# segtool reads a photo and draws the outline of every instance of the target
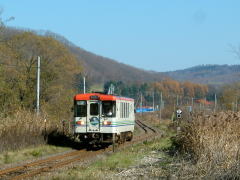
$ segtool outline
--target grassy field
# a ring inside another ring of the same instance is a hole
[[[0,154],[0,166],[13,163],[23,162],[27,160],[31,160],[37,158],[44,157],[44,156],[58,153],[70,150],[72,149],[69,147],[61,147],[50,145],[42,145],[35,147],[31,147],[23,149],[16,151],[7,151]]]

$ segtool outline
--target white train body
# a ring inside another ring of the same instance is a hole
[[[134,127],[135,123],[134,106],[134,99],[128,98],[111,95],[96,93],[89,93],[87,94],[79,94],[74,97],[74,119],[73,126],[74,134],[78,136],[81,141],[92,142],[92,141],[101,143],[104,142],[112,142],[113,138],[117,140],[131,140],[133,135]]]

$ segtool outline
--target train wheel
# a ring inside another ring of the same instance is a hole
[[[123,132],[125,133],[121,133],[122,137],[122,140],[121,138],[123,145],[126,141],[127,137],[127,132]]]
[[[133,138],[133,133],[132,132],[128,132],[127,135],[126,139],[127,141],[131,141]]]

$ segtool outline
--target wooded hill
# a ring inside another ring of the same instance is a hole
[[[94,54],[83,49],[78,47],[63,37],[57,34],[49,32],[44,32],[45,35],[53,37],[66,45],[72,53],[76,55],[76,56],[83,65],[90,79],[96,83],[99,82],[105,82],[111,80],[115,81],[132,82],[150,82],[161,81],[166,78],[169,77],[175,80],[182,81],[180,82],[189,81],[195,83],[207,84],[216,85],[220,85],[228,83],[232,83],[236,82],[240,80],[240,65],[202,65],[189,68],[182,70],[173,71],[167,72],[157,72],[147,71],[124,64],[111,59]]]
[[[174,71],[163,73],[167,76],[179,81],[189,81],[197,83],[207,84],[218,85],[228,84],[236,82],[240,80],[240,65],[200,65],[202,66],[197,66],[190,68],[186,68],[188,69]]]
[[[37,56],[41,56],[41,101],[42,109],[48,112],[54,112],[59,118],[60,109],[70,109],[72,102],[72,98],[75,93],[80,92],[82,83],[81,82],[83,74],[86,74],[87,82],[102,84],[112,81],[118,82],[124,84],[122,92],[120,95],[137,96],[145,91],[161,91],[166,95],[169,94],[193,97],[201,97],[207,94],[207,87],[200,86],[192,83],[180,83],[165,77],[160,73],[146,71],[105,58],[86,51],[76,46],[64,38],[56,34],[48,32],[28,32],[14,29],[2,28],[1,34],[0,51],[0,71],[1,75],[0,84],[0,109],[10,111],[19,107],[31,109],[34,109],[35,105],[36,67],[36,62]],[[202,89],[199,87],[204,87],[200,93],[194,89]]]
[[[58,40],[64,44],[69,48],[70,52],[72,52],[78,59],[82,64],[85,70],[84,70],[86,74],[91,81],[95,83],[103,83],[111,80],[115,81],[134,82],[142,83],[147,82],[151,82],[163,80],[164,76],[162,73],[158,72],[154,72],[148,71],[141,69],[122,63],[118,62],[115,60],[94,54],[94,53],[87,51],[77,46],[70,42],[65,38],[57,34],[50,32],[43,32],[44,35],[52,37]]]
[[[1,28],[0,35],[0,112],[8,115],[20,108],[29,109],[34,109],[36,100],[36,65],[37,56],[41,55],[41,108],[43,111],[50,112],[59,117],[64,117],[63,113],[70,112],[69,106],[72,106],[72,94],[76,93],[74,87],[75,79],[82,69],[82,67],[76,57],[60,42],[50,37],[39,36],[30,32],[22,32],[17,30]]]
[[[118,80],[126,82],[150,82],[159,81],[163,79],[163,75],[160,73],[153,72],[142,70],[144,69],[139,69],[132,66],[121,63],[108,58],[102,57],[86,51],[80,48],[76,47],[69,47],[70,51],[75,55],[79,58],[78,59],[83,63],[88,76],[89,74],[92,81],[97,83],[101,83],[105,82],[109,80]]]

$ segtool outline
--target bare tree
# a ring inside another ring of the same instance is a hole
[[[240,58],[240,45],[236,46],[232,45],[230,45],[230,52],[234,54],[239,60]]]
[[[2,41],[3,37],[3,33],[6,27],[5,26],[6,23],[15,19],[13,16],[10,17],[6,19],[3,19],[2,15],[3,13],[3,8],[0,8],[0,41]]]

